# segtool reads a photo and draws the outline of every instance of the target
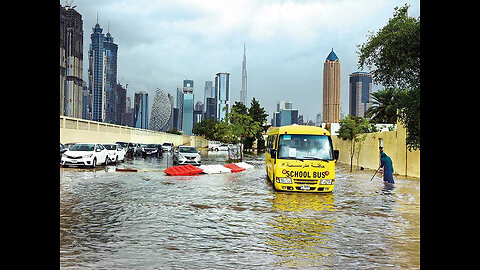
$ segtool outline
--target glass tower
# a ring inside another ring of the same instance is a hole
[[[117,123],[116,110],[116,105],[117,95],[116,91],[117,81],[117,57],[118,45],[113,42],[113,38],[109,32],[106,35],[104,42],[105,58],[105,92],[106,96],[105,113],[105,122],[112,123]]]
[[[194,110],[194,96],[193,92],[194,86],[194,81],[192,80],[185,80],[183,81],[182,102],[182,129],[183,133],[187,135],[192,135]]]
[[[364,117],[365,111],[371,107],[371,99],[370,95],[372,91],[372,76],[370,73],[362,72],[355,72],[350,75],[349,88],[349,114],[353,116],[357,116]]]
[[[135,128],[148,129],[148,93],[146,92],[138,92],[140,93],[135,93],[134,101],[135,123]]]
[[[93,29],[93,33],[91,35],[91,42],[89,50],[89,87],[93,98],[92,101],[92,120],[102,122],[105,118],[105,90],[103,82],[104,70],[103,66],[104,60],[104,37],[103,30],[97,22],[97,23]]]
[[[89,87],[92,98],[92,120],[102,122],[116,123],[116,94],[117,62],[117,55],[118,45],[113,42],[113,38],[110,33],[102,34],[103,30],[97,22],[91,35],[91,42],[88,54],[89,54]]]
[[[215,83],[215,95],[217,106],[216,108],[217,120],[221,120],[225,118],[227,112],[229,112],[230,102],[229,100],[230,94],[229,79],[230,73],[218,73],[216,74]]]

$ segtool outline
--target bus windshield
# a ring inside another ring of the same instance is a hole
[[[317,160],[333,160],[332,148],[331,143],[328,136],[320,135],[311,135],[289,134],[282,134],[279,139],[278,148],[278,159],[299,159],[304,160],[308,159]]]

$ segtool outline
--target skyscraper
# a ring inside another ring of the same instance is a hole
[[[135,128],[148,129],[148,93],[144,91],[142,92],[135,93],[134,100],[134,118]]]
[[[92,103],[92,120],[95,121],[103,122],[105,118],[105,101],[106,97],[104,81],[104,70],[103,66],[104,62],[104,34],[102,34],[103,30],[98,23],[92,28],[93,32],[91,35],[91,42],[89,50],[89,68],[88,72],[89,76],[89,87],[91,94],[93,98]]]
[[[245,105],[247,105],[247,79],[246,60],[246,48],[244,44],[244,52],[242,66],[242,89],[240,95],[240,102],[244,104]]]
[[[68,5],[64,7],[60,6],[60,115],[81,118],[83,115],[83,60],[83,26],[82,15]]]
[[[362,72],[355,72],[350,74],[349,91],[349,114],[353,116],[357,116],[364,117],[365,111],[371,107],[371,99],[370,95],[372,91],[372,76],[370,73]]]
[[[126,106],[126,88],[125,88],[119,83],[117,83],[116,92],[116,97],[117,101],[116,106],[116,124],[125,126],[127,125],[125,120]]]
[[[209,118],[217,119],[216,116],[216,103],[215,98],[207,98],[207,102],[204,107],[206,108],[204,119]]]
[[[91,35],[91,42],[89,50],[89,88],[93,98],[92,111],[92,120],[103,122],[116,123],[116,93],[117,61],[117,55],[118,45],[113,42],[113,38],[109,32],[105,36],[97,20],[97,22]]]
[[[215,79],[215,91],[216,105],[216,110],[217,120],[221,120],[225,118],[227,112],[229,112],[230,106],[230,88],[229,79],[230,73],[224,72],[222,73],[217,73]]]
[[[207,97],[208,98],[214,98],[215,92],[212,93],[213,87],[213,82],[211,81],[205,81],[204,98],[204,110],[202,111],[206,112]]]
[[[106,111],[105,118],[104,122],[113,123],[117,123],[116,111],[117,95],[117,57],[118,45],[113,42],[113,38],[110,33],[109,28],[105,37],[104,43],[105,71],[105,80],[106,108],[105,106]]]
[[[171,103],[170,97],[164,94],[162,90],[157,88],[154,98],[151,111],[151,115],[149,125],[149,129],[156,131],[161,131],[168,122],[171,116]]]
[[[273,113],[272,124],[272,126],[277,127],[294,124],[299,124],[298,111],[297,109],[293,109],[293,102],[279,101],[277,103],[277,111]]]
[[[341,71],[340,62],[337,56],[334,52],[332,47],[332,50],[326,59],[324,63],[323,78],[323,111],[322,111],[324,123],[339,123],[340,119],[341,103],[340,86],[341,88]]]
[[[194,120],[194,93],[193,95],[194,84],[193,80],[184,80],[183,83],[183,93],[182,98],[183,98],[181,114],[182,114],[182,130],[184,134],[188,135],[192,135],[193,124]]]

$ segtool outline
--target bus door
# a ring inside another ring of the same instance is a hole
[[[270,154],[271,158],[270,158],[268,166],[270,168],[269,175],[270,180],[271,178],[272,183],[275,181],[274,176],[277,152],[277,144],[278,134],[272,136],[271,141]]]

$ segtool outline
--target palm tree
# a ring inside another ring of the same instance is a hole
[[[365,117],[370,118],[370,122],[383,123],[391,124],[395,124],[397,120],[397,110],[399,102],[399,91],[393,88],[389,88],[387,89],[383,89],[373,93],[371,93],[372,99],[372,106],[365,113]]]

